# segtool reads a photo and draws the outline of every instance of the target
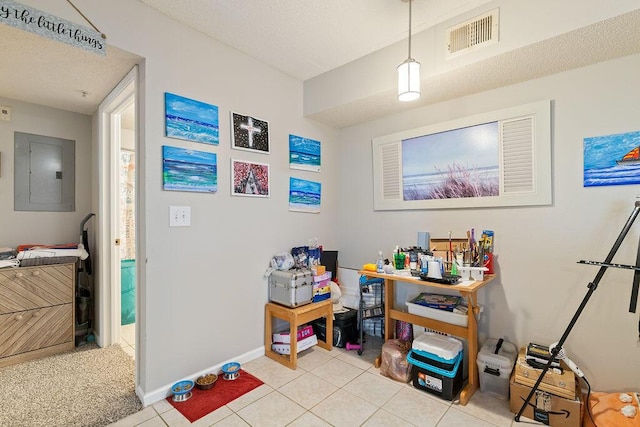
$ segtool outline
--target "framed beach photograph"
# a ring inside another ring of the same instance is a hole
[[[292,211],[310,213],[320,213],[321,193],[321,183],[290,177],[289,202],[289,210]]]
[[[167,146],[163,146],[163,189],[173,191],[200,192],[214,193],[217,192],[217,155],[214,153],[192,150],[177,147]]]
[[[584,164],[583,187],[589,187],[640,184],[640,131],[624,133],[602,136],[584,138]]]
[[[552,203],[551,160],[551,100],[544,100],[433,124],[378,137],[372,139],[373,169],[374,210],[434,209],[548,205]]]
[[[270,193],[269,168],[269,164],[257,163],[231,159],[231,171],[232,175],[231,180],[231,194],[237,196],[262,197],[269,197]]]
[[[165,92],[165,134],[167,137],[203,143],[217,145],[219,144],[219,128],[218,107],[198,101]]]
[[[269,133],[268,122],[254,117],[240,114],[235,112],[231,112],[231,126],[232,148],[242,150],[257,152],[265,154],[269,154]]]
[[[289,137],[289,155],[290,169],[305,170],[315,172],[320,172],[321,168],[321,143],[319,141],[290,134]]]

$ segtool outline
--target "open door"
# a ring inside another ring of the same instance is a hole
[[[98,288],[96,306],[97,311],[96,338],[98,345],[107,346],[121,342],[121,256],[120,247],[121,237],[120,214],[121,210],[120,199],[122,128],[123,114],[133,106],[136,118],[138,109],[137,96],[138,68],[136,65],[101,104],[98,111],[99,180],[98,199],[99,208],[97,244],[99,248]],[[134,147],[138,146],[138,128],[137,123],[134,127]],[[134,279],[136,284],[138,275]]]

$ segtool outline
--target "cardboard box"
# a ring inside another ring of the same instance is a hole
[[[562,360],[561,365],[564,373],[560,374],[555,373],[551,370],[547,371],[542,381],[539,386],[539,389],[569,399],[576,399],[576,386],[575,375],[571,369],[566,366]],[[542,372],[542,369],[537,369],[530,366],[526,361],[526,350],[523,346],[519,352],[515,368],[515,381],[520,384],[533,387]]]
[[[317,338],[315,334],[303,339],[297,342],[297,353],[307,349],[317,344]],[[289,343],[273,343],[272,346],[272,350],[280,354],[289,355],[291,351]]]
[[[322,265],[318,264],[320,265],[315,265],[311,267],[312,271],[314,275],[315,276],[319,275],[323,275],[326,271],[326,267],[323,265]]]
[[[576,388],[575,393],[581,398],[575,399],[568,399],[537,389],[522,414],[522,416],[542,423],[554,427],[581,427],[584,407],[580,391]],[[517,414],[520,410],[524,402],[531,391],[532,387],[520,384],[515,381],[515,371],[510,378],[510,409],[512,413]]]

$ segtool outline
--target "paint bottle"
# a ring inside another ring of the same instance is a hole
[[[376,272],[379,273],[384,273],[384,263],[383,252],[379,250],[378,254],[376,266]]]

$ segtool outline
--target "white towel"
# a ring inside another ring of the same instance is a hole
[[[25,251],[20,251],[17,255],[17,260],[26,259],[50,257],[75,256],[80,258],[81,260],[85,260],[89,255],[82,244],[78,244],[78,249],[64,249],[42,248],[35,247],[29,250]]]
[[[11,259],[9,260],[0,260],[0,268],[13,267],[19,267],[20,263],[17,259]]]

